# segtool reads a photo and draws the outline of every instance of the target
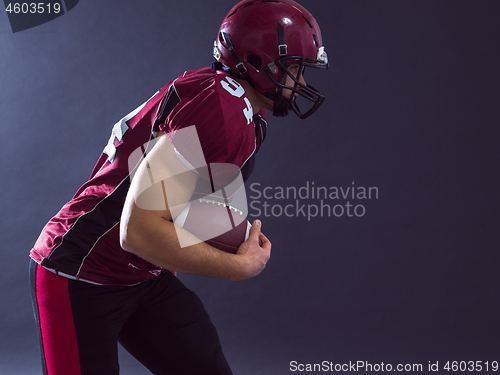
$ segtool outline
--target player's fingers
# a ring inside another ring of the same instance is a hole
[[[255,220],[252,225],[250,229],[249,238],[254,238],[252,239],[257,240],[258,239],[261,232],[261,224],[260,220]]]
[[[263,236],[259,237],[259,245],[263,251],[264,250],[270,257],[271,253],[271,241],[268,240],[266,236],[262,235]]]
[[[272,245],[269,239],[261,232],[259,235],[259,245],[263,248],[268,251],[270,251]]]

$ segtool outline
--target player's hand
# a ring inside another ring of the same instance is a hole
[[[265,267],[270,257],[271,247],[271,243],[267,237],[261,232],[261,223],[259,220],[255,220],[251,227],[249,237],[245,242],[241,244],[236,253],[236,255],[240,257],[241,265],[241,280],[247,279],[258,275]]]

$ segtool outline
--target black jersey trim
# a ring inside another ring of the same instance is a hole
[[[265,138],[267,126],[267,122],[259,115],[257,114],[253,116],[255,131],[255,144],[253,152],[251,154],[245,161],[240,169],[244,181],[246,181],[254,170],[256,158],[256,153],[258,150],[258,145],[261,145]],[[262,139],[259,144],[259,138]]]
[[[168,116],[177,104],[180,102],[180,98],[175,87],[175,80],[171,85],[168,91],[165,99],[153,125],[153,132],[158,132],[160,125],[164,124]]]

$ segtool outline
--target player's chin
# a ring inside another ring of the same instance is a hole
[[[299,93],[297,92],[293,92],[290,90],[287,89],[283,90],[282,96],[289,102],[294,101],[299,97]]]

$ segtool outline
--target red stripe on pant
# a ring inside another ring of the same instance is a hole
[[[49,271],[38,265],[36,274],[37,296],[42,340],[47,369],[49,375],[81,375],[77,341],[68,289],[68,279],[57,275]]]

